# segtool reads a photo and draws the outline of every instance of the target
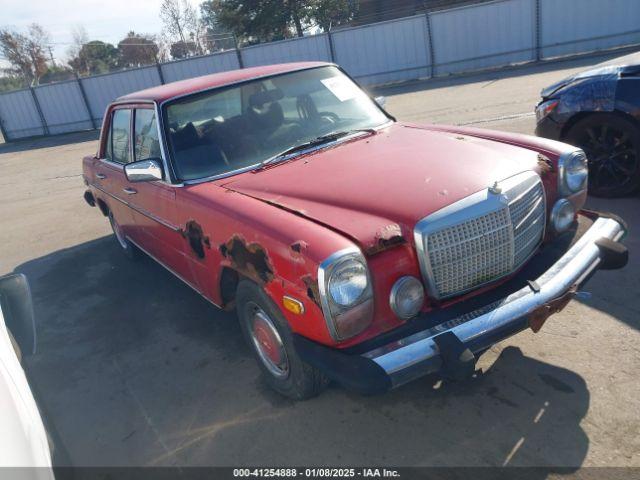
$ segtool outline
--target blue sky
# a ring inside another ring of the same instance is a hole
[[[64,60],[72,38],[71,30],[76,26],[82,25],[86,30],[90,40],[100,40],[115,43],[124,37],[128,31],[133,30],[140,33],[159,34],[162,26],[159,16],[161,0],[2,0],[0,27],[8,27],[23,31],[31,23],[40,23],[49,33],[53,44],[54,56],[58,60]],[[197,5],[198,1],[192,0],[193,5]]]

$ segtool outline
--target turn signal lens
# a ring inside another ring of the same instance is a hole
[[[302,302],[294,298],[287,296],[283,296],[282,302],[285,309],[295,314],[300,315],[304,313],[304,306]]]

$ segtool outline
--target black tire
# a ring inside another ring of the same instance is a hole
[[[583,149],[587,156],[589,163],[589,193],[595,196],[611,198],[625,196],[634,192],[640,185],[640,128],[632,122],[620,116],[613,114],[603,113],[588,116],[580,120],[568,130],[564,140]]]
[[[140,258],[140,250],[128,239],[124,235],[121,231],[119,226],[111,210],[109,210],[108,216],[109,220],[114,236],[115,240],[117,244],[120,248],[123,253],[131,260],[136,260]]]
[[[277,306],[257,284],[247,280],[242,280],[238,286],[236,295],[237,309],[239,319],[244,336],[253,352],[256,359],[267,382],[274,390],[287,397],[296,400],[308,399],[318,395],[328,386],[329,380],[322,372],[301,360],[294,348],[292,335],[289,325]],[[263,360],[255,339],[255,334],[253,334],[255,313],[260,311],[268,317],[277,331],[284,350],[283,361],[280,365],[279,374],[273,372],[273,365],[268,365],[268,360]]]

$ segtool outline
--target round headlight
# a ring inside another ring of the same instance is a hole
[[[410,276],[404,276],[397,281],[392,288],[390,296],[390,305],[395,314],[400,318],[406,320],[411,318],[418,314],[424,302],[424,290],[422,284],[417,278]]]
[[[574,221],[575,210],[571,202],[565,199],[559,199],[553,207],[551,214],[551,222],[556,232],[560,233],[568,229]]]
[[[356,259],[350,258],[339,263],[332,271],[328,283],[328,290],[332,301],[336,304],[342,307],[349,307],[356,303],[368,287],[368,279],[366,266]]]
[[[587,159],[583,151],[577,150],[568,155],[564,161],[562,166],[565,186],[568,191],[565,193],[575,193],[585,188],[586,186],[588,175],[588,164]]]

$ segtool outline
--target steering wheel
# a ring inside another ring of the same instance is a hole
[[[336,123],[340,121],[340,118],[336,113],[332,112],[319,112],[318,114],[321,119],[324,119],[329,121],[329,123]]]

